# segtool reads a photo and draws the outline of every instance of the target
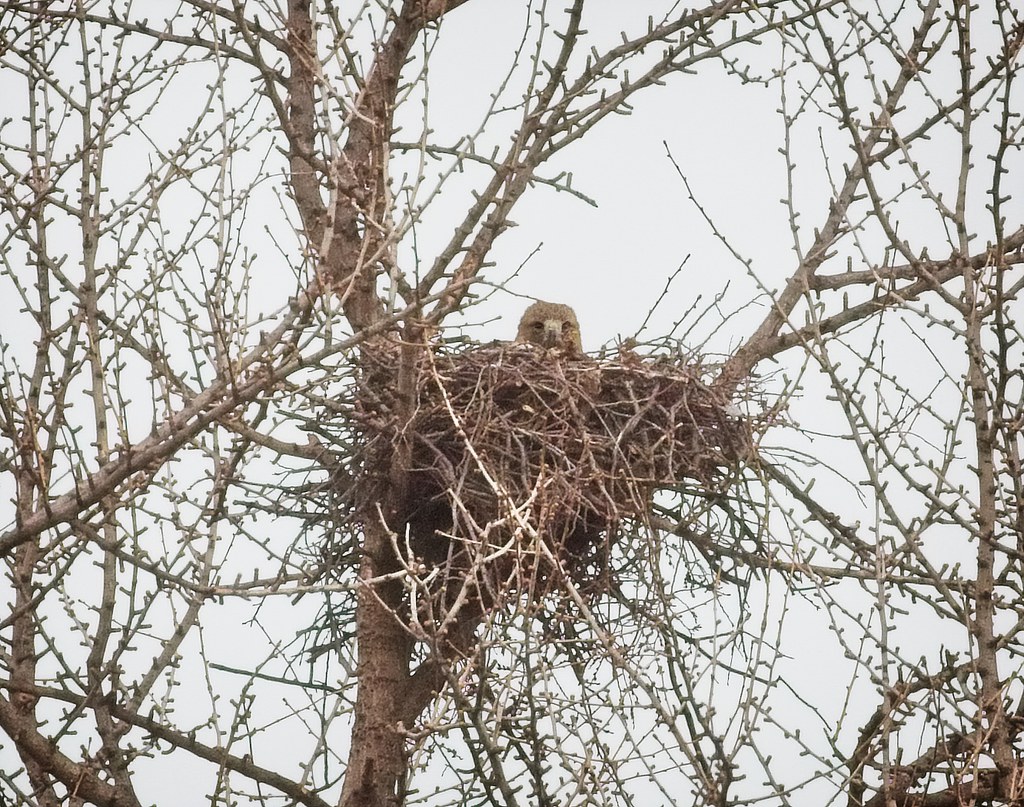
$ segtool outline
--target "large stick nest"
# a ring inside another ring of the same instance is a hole
[[[445,604],[453,601],[455,589],[465,591],[468,577],[486,607],[510,591],[544,592],[565,574],[579,587],[599,585],[611,547],[624,523],[644,522],[656,490],[676,486],[686,480],[708,487],[717,486],[750,452],[750,428],[723,394],[704,382],[702,367],[623,352],[611,360],[569,356],[523,343],[449,351],[419,348],[410,402],[402,401],[395,383],[400,374],[398,349],[366,350],[356,415],[362,427],[360,484],[365,486],[356,497],[359,521],[378,517],[379,485],[395,483],[395,460],[405,464],[403,503],[389,525],[409,567],[433,574],[433,592],[446,587]]]

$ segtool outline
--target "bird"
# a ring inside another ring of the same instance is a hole
[[[575,354],[583,353],[578,320],[574,310],[568,305],[543,301],[537,301],[528,307],[521,317],[515,342],[532,344],[547,348],[559,348],[566,353]]]

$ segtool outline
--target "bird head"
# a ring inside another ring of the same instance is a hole
[[[568,352],[582,353],[582,346],[577,318],[572,308],[563,304],[538,301],[530,306],[523,315],[519,325],[516,341],[531,343],[547,348],[560,348]]]

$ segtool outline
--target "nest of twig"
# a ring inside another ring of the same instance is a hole
[[[721,393],[703,381],[703,368],[626,352],[612,359],[573,357],[525,344],[484,346],[456,352],[420,349],[412,401],[400,401],[396,388],[399,354],[397,350],[367,350],[356,411],[362,427],[361,478],[366,486],[392,479],[395,457],[404,457],[406,485],[404,504],[390,526],[408,567],[430,577],[432,592],[443,593],[445,607],[470,588],[486,608],[511,592],[547,593],[553,583],[568,577],[580,588],[600,587],[609,552],[623,524],[645,520],[654,492],[688,480],[714,487],[750,453],[750,427]],[[366,510],[379,499],[370,488],[356,496]],[[365,511],[360,519],[376,517]]]

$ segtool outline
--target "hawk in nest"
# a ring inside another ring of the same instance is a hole
[[[582,354],[582,346],[578,320],[574,310],[567,305],[542,301],[538,301],[528,307],[520,320],[515,341],[519,343],[529,343],[548,348],[559,348],[569,354]]]

